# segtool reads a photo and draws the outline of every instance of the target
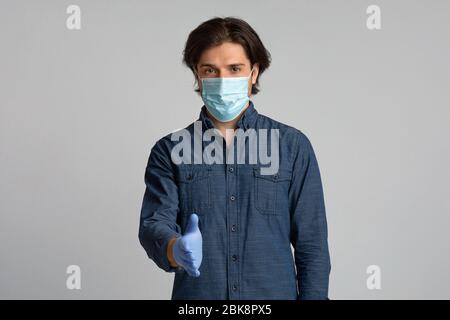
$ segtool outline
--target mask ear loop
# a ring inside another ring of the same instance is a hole
[[[247,79],[249,79],[247,80],[251,79],[252,74],[254,70],[254,68],[253,66],[250,72],[250,74]],[[252,86],[253,89],[253,84],[252,80],[250,85]]]
[[[249,75],[248,74],[247,79],[250,79],[252,75],[253,71],[253,66],[252,68]]]

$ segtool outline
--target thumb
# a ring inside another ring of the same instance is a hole
[[[198,229],[198,223],[199,219],[197,215],[198,214],[193,213],[189,218],[188,224],[186,229],[186,233],[193,233],[197,231]]]

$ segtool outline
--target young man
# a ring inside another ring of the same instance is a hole
[[[184,62],[193,72],[204,103],[197,121],[179,132],[162,137],[152,148],[145,173],[146,188],[142,206],[139,230],[139,240],[150,258],[163,270],[175,273],[172,299],[328,299],[330,264],[327,236],[327,225],[322,185],[317,161],[310,141],[301,131],[258,113],[250,97],[259,91],[258,79],[270,65],[270,56],[255,31],[245,22],[239,19],[229,17],[212,19],[203,23],[190,33],[184,52]],[[294,249],[294,258],[291,249],[291,243]]]

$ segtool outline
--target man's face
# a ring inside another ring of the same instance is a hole
[[[207,49],[202,54],[196,69],[197,75],[197,81],[199,85],[200,93],[202,89],[201,84],[201,78],[228,77],[244,77],[249,76],[251,69],[251,65],[250,61],[246,55],[244,48],[239,44],[228,42],[226,42],[218,46]],[[259,70],[258,66],[256,63],[253,68],[253,72],[251,77],[249,80],[249,97],[251,94],[252,84],[255,84]]]

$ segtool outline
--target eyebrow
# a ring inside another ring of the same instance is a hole
[[[217,68],[214,64],[206,63],[204,64],[202,64],[198,67],[202,68],[200,67],[206,67],[204,66],[208,67]],[[228,67],[235,66],[245,66],[245,64],[243,63],[231,63],[233,64],[229,64]]]

